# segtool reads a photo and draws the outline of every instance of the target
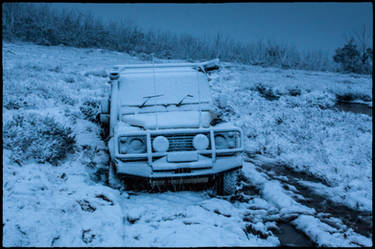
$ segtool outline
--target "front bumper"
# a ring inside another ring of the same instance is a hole
[[[113,160],[116,166],[117,172],[119,174],[155,179],[168,178],[183,178],[200,177],[216,175],[223,172],[241,168],[242,166],[242,159],[240,155],[236,155],[234,156],[226,156],[216,157],[216,160],[206,157],[201,156],[199,161],[193,162],[185,162],[171,163],[160,160],[153,162],[151,166],[145,161],[139,161],[125,162],[118,159]]]

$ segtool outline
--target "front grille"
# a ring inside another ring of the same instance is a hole
[[[181,151],[192,151],[196,150],[193,145],[193,139],[196,134],[165,134],[167,135],[159,134],[167,138],[169,142],[169,147],[168,152]],[[210,142],[210,138],[209,133],[202,133],[207,136]],[[153,135],[152,138],[152,142],[155,137],[160,136],[158,135]],[[211,149],[211,143],[209,142],[208,150]]]
[[[169,147],[168,151],[192,151],[196,149],[193,146],[193,139],[195,134],[187,135],[169,135],[165,136],[169,141]]]

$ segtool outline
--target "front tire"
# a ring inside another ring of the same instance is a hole
[[[224,173],[217,178],[215,184],[216,194],[221,195],[234,195],[237,188],[238,177],[239,175],[239,170],[237,169],[238,170],[234,170],[227,172]]]
[[[224,173],[223,178],[223,194],[226,195],[230,195],[234,194],[236,190],[239,172],[239,170],[235,170],[228,172]]]

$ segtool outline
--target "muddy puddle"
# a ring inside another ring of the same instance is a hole
[[[301,247],[311,247],[315,246],[309,238],[304,234],[295,229],[291,224],[285,223],[280,223],[279,226],[279,231],[274,234],[278,237],[278,238],[280,242],[280,246]]]
[[[309,198],[305,200],[298,200],[302,204],[313,208],[319,213],[325,213],[329,214],[333,217],[341,219],[344,224],[349,227],[353,229],[354,231],[367,237],[372,237],[372,214],[351,209],[345,206],[338,205],[327,199],[322,200],[322,196],[318,195],[313,192],[308,188],[299,185],[295,186],[300,193],[304,196],[306,196]],[[329,216],[321,220],[333,226],[335,225],[329,223]]]
[[[337,110],[342,111],[348,112],[365,114],[371,116],[372,116],[372,107],[369,106],[365,104],[358,103],[342,102],[338,102],[333,108]]]
[[[277,223],[277,229],[273,230],[274,235],[277,236],[280,242],[280,246],[285,247],[283,246],[294,247],[311,247],[315,246],[314,242],[310,241],[312,240],[302,232],[298,230],[291,224],[290,224],[288,220],[278,220]],[[231,198],[230,201],[233,202],[237,201],[242,202],[248,202],[252,197],[256,196],[260,196],[259,190],[254,186],[245,180],[244,183],[239,191],[240,194],[236,195],[237,198]]]
[[[255,160],[248,160],[254,163],[259,171],[264,173],[271,178],[280,181],[284,189],[289,190],[304,197],[296,199],[296,201],[308,207],[313,208],[319,213],[323,213],[327,214],[325,218],[319,217],[323,221],[333,226],[336,224],[330,224],[330,218],[338,218],[348,227],[352,228],[355,232],[368,237],[372,237],[372,213],[355,210],[342,205],[337,204],[322,196],[317,194],[313,191],[305,186],[299,184],[299,180],[314,182],[324,184],[328,186],[328,184],[323,180],[311,175],[309,175],[303,172],[296,172],[284,165],[275,163],[276,164],[268,163],[261,163]]]

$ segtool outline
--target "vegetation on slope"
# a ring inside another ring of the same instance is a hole
[[[58,11],[45,4],[11,3],[4,3],[2,23],[3,31],[3,39],[9,41],[14,39],[34,42],[40,45],[62,45],[86,48],[102,48],[134,54],[140,54],[147,59],[151,59],[153,55],[160,58],[173,59],[198,60],[212,59],[217,57],[224,61],[236,62],[253,65],[272,66],[287,68],[323,71],[348,71],[358,73],[369,73],[372,67],[370,59],[361,60],[367,55],[352,57],[346,55],[344,50],[344,55],[334,62],[328,55],[320,51],[301,52],[294,47],[284,44],[277,44],[271,41],[260,40],[255,43],[244,44],[219,34],[212,38],[198,38],[187,34],[177,35],[167,32],[145,32],[135,25],[123,20],[106,22],[91,15],[74,11]],[[347,67],[347,60],[357,59],[359,65],[355,67]]]

